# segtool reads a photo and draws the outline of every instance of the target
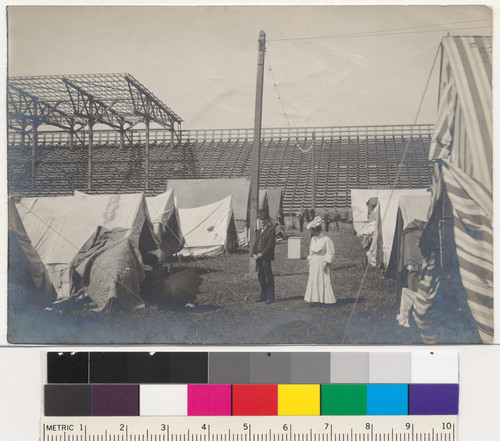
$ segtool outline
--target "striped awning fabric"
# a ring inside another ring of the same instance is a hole
[[[430,156],[431,160],[451,154],[451,161],[460,168],[469,176],[490,191],[492,191],[492,37],[479,37],[445,37],[442,42],[442,63],[440,93],[440,109],[431,144]],[[447,152],[443,152],[442,148],[450,144],[450,131],[453,126],[453,147]]]
[[[453,229],[460,276],[471,312],[477,324],[480,337],[484,343],[493,343],[493,296],[492,161],[492,66],[491,62],[492,42],[490,37],[445,37],[442,42],[442,63],[439,107],[437,121],[431,142],[429,159],[440,164],[441,179],[434,179],[431,211],[440,209],[438,202],[441,191],[446,191],[452,206],[454,221]],[[437,185],[439,181],[443,182],[443,189]]]

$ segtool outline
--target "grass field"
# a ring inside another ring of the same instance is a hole
[[[9,302],[9,338],[10,342],[72,344],[77,343],[132,343],[213,344],[331,344],[363,344],[378,343],[397,344],[420,343],[421,339],[414,326],[408,329],[397,326],[396,317],[399,304],[396,298],[394,280],[385,278],[378,269],[369,268],[365,283],[356,304],[355,300],[364,271],[364,252],[349,226],[343,223],[341,231],[328,233],[333,240],[336,252],[333,268],[334,290],[338,302],[334,305],[313,306],[303,301],[308,275],[307,261],[303,259],[287,259],[287,242],[277,243],[276,258],[273,264],[276,288],[276,302],[272,304],[256,303],[259,293],[259,285],[255,273],[249,273],[249,256],[245,249],[232,254],[180,262],[177,266],[191,266],[202,276],[203,280],[195,307],[191,309],[160,310],[155,304],[134,312],[116,311],[109,313],[94,313],[87,311],[62,312],[44,310],[35,302]],[[308,249],[309,233],[303,232],[303,248]],[[350,327],[346,328],[351,315]],[[300,235],[296,230],[291,234]]]

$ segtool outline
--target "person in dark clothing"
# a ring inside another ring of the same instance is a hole
[[[311,222],[316,216],[315,209],[313,208],[312,207],[309,211]]]
[[[304,218],[307,223],[309,223],[311,220],[310,213],[308,209],[306,208],[304,211]]]
[[[271,223],[271,219],[267,213],[261,213],[259,216],[262,222],[262,229],[257,231],[254,245],[252,253],[252,257],[255,259],[258,273],[258,278],[261,288],[260,298],[256,302],[265,302],[268,304],[275,302],[274,277],[272,270],[271,263],[275,256],[276,233],[274,227]]]
[[[280,208],[279,207],[278,214],[278,219],[279,225],[283,225],[285,224],[284,217],[284,213],[282,209]]]
[[[324,215],[325,231],[328,232],[329,230],[330,217],[328,209],[325,209]]]
[[[335,222],[336,230],[338,231],[340,230],[339,225],[339,224],[341,220],[341,216],[338,210],[336,209],[335,209],[333,218],[334,224]]]
[[[297,214],[297,218],[298,218],[300,232],[303,232],[304,220],[304,216],[302,211],[301,211]]]

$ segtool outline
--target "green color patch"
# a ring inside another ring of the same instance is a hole
[[[344,384],[340,385],[321,385],[321,415],[367,415],[367,386],[358,384],[353,385],[349,384]]]

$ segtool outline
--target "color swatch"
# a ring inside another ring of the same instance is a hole
[[[331,385],[308,384],[256,385],[111,385],[45,385],[45,416],[218,416],[241,415],[257,416],[354,415],[458,415],[459,388],[457,384],[387,384],[349,385],[345,384]]]
[[[327,384],[434,383],[458,383],[458,353],[411,352],[351,352],[271,352],[112,352],[74,353],[54,352],[47,355],[47,383],[136,384],[155,383],[164,384]]]
[[[321,385],[321,415],[367,415],[367,386],[358,384],[349,385],[345,384],[341,384],[337,385]]]
[[[232,390],[233,395],[232,397],[233,415],[239,415],[243,416],[250,415],[258,416],[269,415],[278,415],[278,385],[233,385]]]
[[[380,352],[371,353],[355,352],[277,352],[273,353],[257,352],[141,352],[49,353],[47,357],[47,384],[45,388],[45,416],[182,416],[275,415],[294,416],[319,415],[458,415],[458,357],[456,353],[408,352]]]

